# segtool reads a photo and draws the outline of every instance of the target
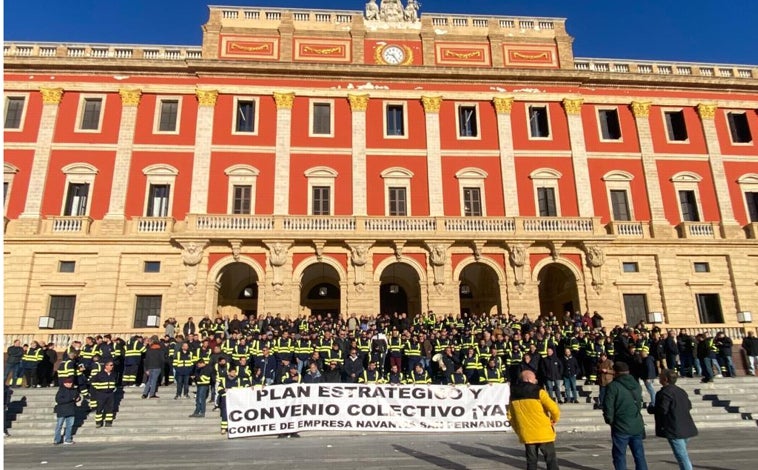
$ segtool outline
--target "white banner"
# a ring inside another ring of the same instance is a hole
[[[506,406],[509,401],[509,387],[506,383],[479,386],[331,384],[292,384],[227,390],[228,437],[232,438],[306,431],[352,430],[357,431],[455,432],[466,431],[506,431],[511,429],[506,414]]]

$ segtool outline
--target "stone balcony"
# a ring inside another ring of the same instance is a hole
[[[720,224],[716,222],[682,222],[676,227],[680,238],[695,239],[714,239],[721,238]]]

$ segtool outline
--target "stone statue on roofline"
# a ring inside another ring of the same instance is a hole
[[[380,15],[379,12],[379,8],[377,4],[376,5],[376,0],[370,0],[366,3],[365,16],[365,20],[379,20]]]
[[[418,22],[419,18],[418,11],[421,5],[417,0],[408,0],[407,5],[404,7],[401,0],[380,0],[380,4],[377,6],[377,0],[368,0],[365,7],[365,19],[369,21],[381,21],[391,23],[397,23],[408,22],[413,23]]]

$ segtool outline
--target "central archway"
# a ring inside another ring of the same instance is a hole
[[[460,283],[459,288],[460,309],[462,313],[474,313],[479,314],[483,313],[492,315],[501,313],[502,308],[501,304],[499,280],[497,274],[493,268],[483,263],[472,263],[465,267],[461,272],[459,279]]]
[[[554,312],[559,321],[563,321],[564,315],[567,311],[573,313],[581,308],[580,305],[577,280],[572,271],[568,267],[558,263],[552,263],[543,267],[538,274],[539,290],[540,313],[546,317],[549,312]]]
[[[388,314],[397,313],[407,313],[409,318],[413,317],[421,313],[421,296],[418,272],[409,265],[401,262],[396,262],[387,266],[382,272],[380,279],[380,312]]]
[[[308,266],[304,269],[301,279],[300,305],[310,312],[311,315],[319,314],[323,316],[338,316],[341,311],[341,303],[340,278],[339,274],[334,267],[326,263],[319,262]]]
[[[258,282],[259,280],[255,271],[252,267],[244,263],[238,262],[234,262],[222,268],[219,278],[218,299],[218,311],[225,315],[229,315],[231,319],[235,315],[243,315],[253,318],[257,315],[258,305]]]

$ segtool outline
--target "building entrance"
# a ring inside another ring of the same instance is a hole
[[[339,315],[341,311],[341,296],[339,275],[333,267],[325,263],[315,263],[304,270],[301,280],[300,306],[305,308],[306,314]]]
[[[421,300],[419,278],[415,270],[406,264],[397,262],[387,266],[383,271],[380,280],[380,312],[388,314],[399,313],[407,313],[409,318],[413,317],[421,313]]]
[[[461,313],[472,313],[479,314],[484,313],[492,315],[501,313],[500,287],[497,274],[494,269],[482,263],[476,263],[468,265],[464,268],[459,277],[459,296]]]
[[[538,276],[539,288],[540,314],[547,316],[551,312],[555,313],[558,320],[562,322],[567,311],[572,314],[580,308],[580,304],[576,279],[569,268],[558,263],[553,263],[542,268]]]
[[[218,312],[231,318],[235,315],[245,315],[252,318],[257,315],[258,303],[258,278],[253,268],[244,263],[237,262],[229,265],[223,268],[219,279],[218,300]]]

